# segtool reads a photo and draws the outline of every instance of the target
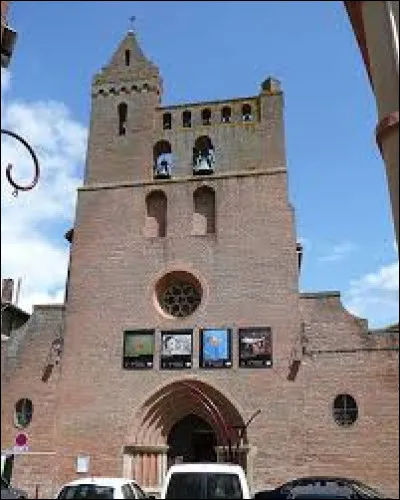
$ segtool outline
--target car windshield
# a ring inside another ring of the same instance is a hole
[[[303,479],[285,485],[280,489],[281,493],[285,493],[290,494],[290,498],[352,498],[355,492],[361,498],[371,499],[383,497],[378,492],[359,482],[353,480],[312,478],[310,479]]]
[[[243,499],[243,494],[238,476],[236,474],[216,473],[189,473],[183,472],[172,474],[166,494],[166,499],[175,499],[179,500],[196,498],[199,499]]]
[[[57,498],[60,500],[63,499],[67,500],[72,499],[95,499],[93,500],[102,499],[114,499],[114,488],[107,486],[100,486],[93,484],[81,484],[79,485],[69,486],[65,486],[61,491]]]
[[[335,481],[328,481],[319,481],[311,482],[308,484],[301,484],[294,485],[291,489],[291,497],[294,498],[343,498],[351,498],[353,491],[350,485],[344,484],[340,484]]]

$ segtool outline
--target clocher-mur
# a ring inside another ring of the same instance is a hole
[[[1,453],[14,450],[18,433],[26,435],[27,443],[14,458],[13,483],[44,498],[53,495],[61,484],[83,475],[134,477],[146,491],[157,494],[170,464],[184,461],[236,461],[244,466],[253,491],[304,475],[332,475],[356,478],[398,499],[398,412],[398,325],[371,332],[366,321],[345,311],[338,291],[300,293],[299,282],[303,252],[296,233],[294,210],[288,197],[288,176],[285,152],[283,92],[279,80],[266,78],[256,95],[241,98],[161,106],[163,86],[158,68],[145,57],[133,32],[127,33],[106,67],[93,77],[91,117],[83,187],[79,187],[74,225],[66,235],[71,245],[65,304],[36,306],[26,323],[2,336]]]

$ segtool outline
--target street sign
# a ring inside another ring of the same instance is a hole
[[[13,449],[13,453],[18,453],[25,452],[29,450],[28,443],[28,436],[24,433],[18,433],[15,438],[15,443]]]

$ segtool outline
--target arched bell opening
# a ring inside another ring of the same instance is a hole
[[[195,142],[193,150],[193,174],[198,175],[208,175],[214,173],[215,157],[215,151],[214,146],[211,140],[208,136],[200,136]]]

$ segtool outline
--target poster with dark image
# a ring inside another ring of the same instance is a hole
[[[182,330],[178,331],[161,331],[161,368],[166,369],[183,369],[191,368],[192,364],[192,330]]]
[[[250,367],[254,368],[261,367],[272,367],[272,332],[270,327],[255,327],[253,328],[243,328],[239,329],[239,363],[241,367]]]
[[[149,369],[153,367],[154,343],[154,330],[139,330],[137,331],[124,331],[124,344],[123,367],[127,369]]]
[[[201,329],[200,346],[201,351],[200,354],[200,365],[204,368],[220,368],[229,367],[232,365],[231,352],[231,333],[230,329]]]

